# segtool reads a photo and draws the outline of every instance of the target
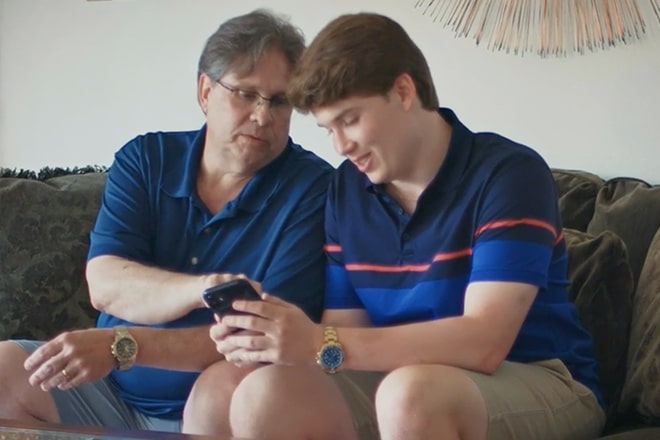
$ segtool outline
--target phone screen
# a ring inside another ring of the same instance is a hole
[[[211,308],[216,315],[221,316],[227,314],[244,314],[244,312],[235,311],[232,307],[232,303],[236,300],[240,299],[249,300],[260,300],[261,298],[249,282],[243,279],[237,279],[217,285],[207,289],[203,293],[203,297],[209,308]]]

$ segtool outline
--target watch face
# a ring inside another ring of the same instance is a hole
[[[325,369],[333,370],[338,368],[342,364],[343,360],[343,351],[339,345],[326,345],[322,350],[320,354],[319,359],[321,366]]]
[[[136,345],[134,341],[129,338],[123,338],[118,340],[115,346],[118,357],[125,358],[129,358],[136,354]]]

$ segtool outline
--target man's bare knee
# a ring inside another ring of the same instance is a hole
[[[246,377],[236,390],[231,404],[230,419],[234,435],[238,437],[259,438],[264,437],[273,438],[354,439],[355,435],[350,414],[338,388],[334,384],[324,373],[314,367],[294,367],[271,365],[256,370]]]
[[[235,389],[247,375],[257,367],[237,367],[225,361],[219,361],[203,371],[195,382],[184,409],[183,424],[183,431],[191,434],[226,435],[230,434],[229,423],[229,407]]]
[[[376,396],[376,405],[379,423],[384,439],[422,435],[431,438],[481,438],[486,435],[487,415],[485,404],[478,388],[469,377],[458,368],[435,365],[414,365],[400,368],[387,375],[380,384]]]
[[[59,416],[52,397],[38,388],[32,387],[28,382],[29,375],[23,365],[29,355],[17,344],[10,341],[1,341],[0,346],[0,418],[23,420],[39,420],[53,422],[59,422]]]

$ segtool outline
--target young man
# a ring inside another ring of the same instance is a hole
[[[230,420],[234,436],[254,438],[356,439],[380,435],[381,439],[588,439],[596,437],[604,422],[591,342],[566,294],[566,252],[551,171],[535,151],[496,134],[470,132],[450,109],[440,108],[427,63],[418,48],[398,24],[378,14],[360,14],[341,16],[326,26],[305,52],[288,87],[293,105],[313,113],[319,125],[330,132],[337,152],[347,157],[330,187],[326,209],[326,304],[321,326],[313,323],[297,308],[267,294],[261,302],[235,301],[234,308],[257,316],[227,315],[210,331],[219,351],[235,364],[274,363],[251,372],[232,393]],[[230,333],[231,326],[261,332],[258,336]]]
[[[216,432],[213,425],[201,425],[196,417],[207,405],[204,394],[196,391],[221,380],[234,384],[249,371],[224,362],[207,335],[214,317],[202,301],[202,290],[243,274],[262,283],[263,288],[299,306],[311,319],[320,319],[323,300],[323,208],[332,167],[288,138],[292,108],[285,94],[291,72],[305,47],[302,33],[285,20],[265,11],[257,11],[225,21],[207,41],[199,62],[197,99],[207,121],[200,130],[185,132],[161,132],[142,135],[129,142],[117,153],[108,177],[101,208],[92,234],[87,271],[91,302],[101,312],[96,329],[67,332],[44,344],[33,341],[9,341],[0,343],[0,418],[35,420],[128,429],[181,430],[182,419],[187,432]]]

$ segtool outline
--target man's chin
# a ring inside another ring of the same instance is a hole
[[[367,172],[363,173],[372,184],[377,185],[381,184],[386,183],[386,181],[383,175],[379,173],[373,172]]]

